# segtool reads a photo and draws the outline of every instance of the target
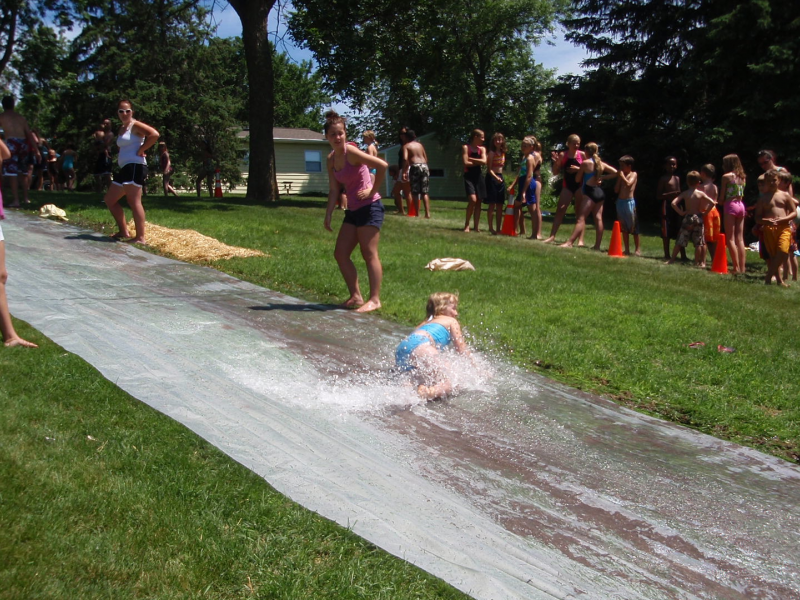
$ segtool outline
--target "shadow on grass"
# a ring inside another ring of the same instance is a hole
[[[346,310],[336,305],[324,304],[306,304],[302,305],[294,304],[269,304],[262,306],[254,306],[248,307],[252,310],[267,311],[279,310],[289,312],[324,312],[336,310]]]

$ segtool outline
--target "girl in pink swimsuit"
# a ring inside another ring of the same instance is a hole
[[[733,274],[743,274],[745,270],[745,260],[746,250],[743,233],[746,210],[743,199],[746,176],[738,155],[730,154],[723,157],[723,173],[720,189],[720,197],[724,199],[724,229],[727,236],[727,245],[733,265]]]
[[[378,191],[385,180],[387,163],[376,156],[372,156],[349,144],[346,139],[345,120],[332,110],[325,114],[324,134],[332,149],[327,159],[327,167],[329,178],[329,194],[324,226],[328,231],[332,231],[331,220],[340,192],[340,186],[344,184],[347,202],[344,219],[337,238],[334,255],[349,291],[350,296],[341,306],[345,308],[356,308],[358,312],[369,312],[382,307],[379,298],[382,279],[382,266],[377,252],[384,212]],[[370,288],[369,298],[365,303],[359,288],[357,271],[350,255],[358,245],[366,263]],[[370,177],[370,169],[376,169],[374,180]]]

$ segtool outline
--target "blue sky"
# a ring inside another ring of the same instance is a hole
[[[542,44],[535,49],[535,59],[547,68],[556,68],[558,76],[570,73],[577,74],[583,72],[580,63],[588,56],[583,48],[575,46],[563,39],[563,34],[560,30],[551,40],[555,45]],[[241,35],[241,24],[239,18],[233,9],[227,3],[215,4],[213,18],[218,26],[217,33],[220,37],[229,37]],[[279,47],[279,49],[289,54],[291,58],[297,61],[312,59],[311,53],[297,48],[289,44],[288,35],[284,47]],[[275,31],[275,10],[270,16],[270,30]]]

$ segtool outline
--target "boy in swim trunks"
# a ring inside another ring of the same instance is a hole
[[[764,246],[769,256],[767,264],[767,274],[763,281],[768,286],[774,277],[777,284],[783,287],[789,287],[781,276],[780,267],[786,261],[792,241],[792,232],[789,224],[797,217],[797,204],[789,193],[778,188],[778,169],[771,169],[764,174],[764,182],[766,186],[766,192],[758,198],[755,211],[756,224],[761,226],[764,238]]]
[[[705,240],[711,255],[712,261],[716,253],[716,245],[721,229],[721,218],[718,210],[716,206],[718,195],[718,188],[714,182],[715,174],[715,167],[711,164],[706,164],[701,168],[700,173],[702,184],[701,189],[715,202],[715,206],[710,209],[704,216],[704,230]]]
[[[680,250],[685,249],[690,239],[695,248],[695,255],[694,259],[695,265],[701,268],[705,266],[705,243],[703,229],[703,215],[714,206],[714,201],[704,192],[700,188],[702,182],[698,171],[690,171],[686,178],[688,189],[673,199],[671,203],[672,207],[682,218],[681,226],[671,258],[665,264],[673,264]],[[683,201],[685,208],[680,205]]]
[[[788,280],[790,272],[793,281],[797,281],[798,264],[796,254],[798,247],[796,242],[797,232],[796,222],[794,220],[790,222],[791,240],[788,257],[783,266],[784,274],[784,280]],[[783,168],[778,170],[778,189],[789,194],[792,198],[795,204],[795,210],[797,209],[798,201],[792,194],[792,189],[793,177],[789,171]]]
[[[791,242],[791,235],[790,224],[796,217],[796,203],[789,193],[778,189],[778,170],[770,169],[764,174],[766,186],[766,192],[764,196],[760,197],[755,209],[755,222],[763,227],[764,244],[769,255],[768,269],[765,279],[765,284],[769,285],[774,276],[778,285],[788,287],[781,277],[780,267],[787,258]]]
[[[633,234],[635,246],[635,256],[641,256],[639,223],[636,210],[635,191],[639,176],[633,171],[634,159],[628,154],[619,159],[619,169],[615,186],[615,191],[618,197],[616,204],[617,217],[620,222],[624,246],[624,252],[626,256],[630,255],[629,244],[629,235]]]
[[[411,200],[415,206],[417,215],[419,214],[420,200],[424,202],[425,216],[426,220],[430,218],[430,202],[428,193],[429,187],[429,171],[426,153],[423,145],[417,141],[415,132],[407,128],[406,133],[407,142],[402,148],[404,169],[403,179],[410,182],[411,194]]]
[[[664,163],[664,173],[658,182],[656,192],[656,200],[660,203],[661,229],[665,258],[670,259],[670,239],[676,239],[680,223],[680,217],[672,207],[672,200],[681,193],[680,178],[675,174],[678,164],[675,156],[667,156]],[[681,251],[681,260],[686,260],[685,247]]]

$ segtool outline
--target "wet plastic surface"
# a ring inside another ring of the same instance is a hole
[[[422,406],[411,389],[387,374],[395,344],[408,332],[373,315],[359,315],[305,302],[244,283],[213,270],[168,260],[75,228],[15,213],[4,222],[11,312],[90,363],[130,394],[182,423],[260,475],[282,493],[479,598],[661,598],[800,599],[800,469],[781,460],[636,413],[489,360],[494,377],[481,379],[465,371],[458,398]]]

